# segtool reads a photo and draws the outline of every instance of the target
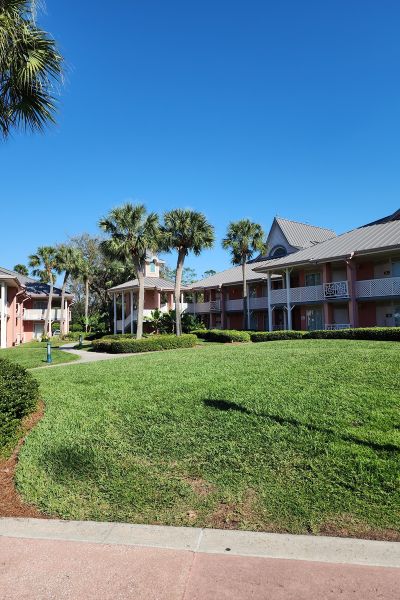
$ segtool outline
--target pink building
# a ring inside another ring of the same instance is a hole
[[[0,348],[9,347],[40,338],[44,332],[44,327],[49,291],[49,286],[30,278],[0,267]],[[54,288],[51,316],[52,321],[60,322],[61,316],[61,289]],[[65,298],[64,312],[65,326],[65,331],[69,332],[70,312],[70,307],[74,297],[68,293]]]

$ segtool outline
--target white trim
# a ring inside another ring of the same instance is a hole
[[[7,286],[4,282],[0,282],[0,289],[1,293],[0,300],[0,326],[1,330],[0,335],[0,348],[7,348],[7,323],[6,314],[7,290]]]

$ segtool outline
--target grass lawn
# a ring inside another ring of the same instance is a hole
[[[46,344],[44,343],[33,341],[22,345],[6,349],[0,350],[0,358],[6,358],[12,362],[16,362],[26,368],[31,368],[43,366],[46,366]],[[56,364],[76,360],[78,357],[69,353],[59,349],[59,343],[52,344],[52,358],[53,364]]]
[[[29,436],[21,452],[16,483],[24,498],[46,512],[66,518],[237,528],[269,531],[301,533],[307,532],[400,539],[400,486],[399,343],[335,340],[298,340],[242,345],[204,345],[200,347],[35,372],[46,404],[45,417]]]

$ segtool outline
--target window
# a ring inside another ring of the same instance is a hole
[[[315,273],[306,273],[305,278],[305,286],[313,286],[320,285],[321,283],[321,273],[317,272]]]
[[[151,273],[155,273],[156,271],[156,266],[154,262],[150,263],[150,271]]]
[[[270,253],[270,258],[277,258],[281,257],[286,256],[287,252],[285,247],[281,246],[277,246],[273,248]]]

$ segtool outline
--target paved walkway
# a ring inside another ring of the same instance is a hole
[[[116,359],[134,356],[138,356],[138,353],[131,353],[115,354],[95,352],[82,349],[77,349],[74,347],[78,344],[75,342],[61,346],[58,349],[71,353],[79,357],[79,360],[54,364],[35,367],[29,370],[53,368],[61,366],[73,365],[85,363],[90,363],[99,361]]]
[[[33,519],[0,519],[0,600],[81,600],[334,600],[398,600],[400,585],[400,544],[360,540],[199,529]]]

